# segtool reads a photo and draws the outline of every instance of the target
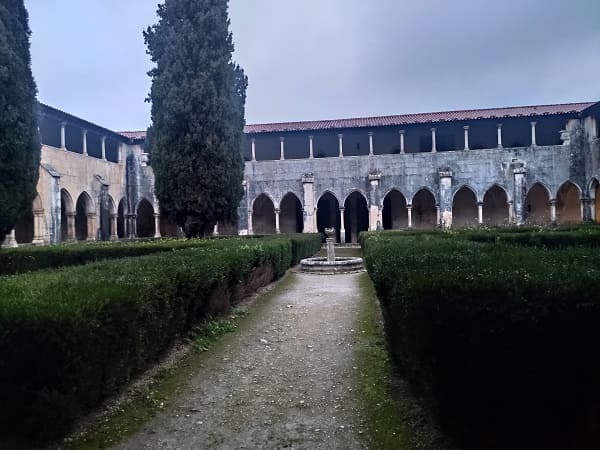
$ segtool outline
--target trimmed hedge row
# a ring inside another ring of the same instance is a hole
[[[44,437],[54,436],[64,431],[81,415],[115,392],[154,361],[178,338],[204,317],[222,311],[246,293],[283,274],[297,258],[314,254],[321,246],[321,235],[296,235],[279,238],[214,240],[195,248],[138,257],[103,261],[87,265],[0,278],[0,434],[7,435],[35,433]]]
[[[165,240],[108,242],[102,242],[67,244],[57,246],[25,247],[14,249],[0,249],[0,275],[10,275],[46,269],[78,265],[101,260],[140,256],[161,252],[204,246],[213,241],[196,239],[190,240],[163,239]]]
[[[445,427],[465,449],[575,449],[600,448],[600,359],[597,354],[600,343],[600,259],[595,248],[566,247],[561,250],[542,247],[503,245],[503,236],[493,244],[474,242],[458,237],[436,235],[408,236],[367,233],[362,238],[367,267],[381,302],[391,350],[402,371]]]

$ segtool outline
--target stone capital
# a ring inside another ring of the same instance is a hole
[[[380,181],[381,177],[381,173],[377,171],[375,171],[370,173],[369,174],[369,181]]]
[[[440,170],[438,173],[439,177],[442,178],[452,178],[453,174],[454,173],[450,170]]]
[[[469,130],[470,127],[467,125],[462,127],[464,128],[462,129],[466,130]]]
[[[310,183],[314,183],[314,174],[312,173],[305,173],[302,177],[302,183],[305,184]]]

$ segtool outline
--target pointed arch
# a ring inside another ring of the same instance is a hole
[[[145,198],[142,198],[139,202],[136,209],[136,226],[137,236],[141,238],[149,238],[154,237],[156,231],[155,228],[155,211],[151,202]]]
[[[337,194],[331,190],[327,189],[320,193],[316,200],[318,205],[318,203],[324,196],[329,195],[333,197],[338,203],[339,205],[340,201],[340,200]]]
[[[361,196],[365,201],[368,205],[368,197],[366,193],[360,189],[358,188],[351,188],[347,193],[344,198],[344,205],[346,202],[351,196],[356,194]]]
[[[406,228],[408,225],[408,213],[406,197],[398,189],[392,188],[385,196],[383,201],[382,220],[383,221],[382,225],[384,229],[395,229]]]
[[[345,233],[341,240],[344,242],[358,243],[358,239],[359,233],[363,231],[367,231],[369,227],[369,213],[367,200],[364,194],[360,190],[355,189],[345,198],[344,207],[344,229]]]
[[[497,184],[493,184],[485,193],[483,199],[483,224],[490,226],[507,225],[509,221],[508,193],[503,187]]]
[[[127,201],[125,197],[122,197],[119,203],[117,211],[117,236],[120,238],[126,238],[126,222],[125,217],[127,213]]]
[[[526,197],[526,201],[527,223],[541,225],[550,223],[550,193],[547,187],[542,182],[535,182],[530,188]]]
[[[435,196],[429,188],[425,187],[417,191],[412,198],[412,210],[411,208],[412,226],[415,228],[435,228],[437,225],[437,212]]]
[[[64,242],[74,239],[73,230],[74,224],[70,222],[74,221],[74,205],[73,200],[70,194],[67,190],[63,188],[60,192],[61,200],[61,241]]]
[[[287,192],[282,198],[280,204],[280,229],[281,233],[302,233],[304,227],[302,203],[297,195],[292,192]]]
[[[426,195],[425,193],[429,194],[433,200],[433,204],[436,205],[438,202],[438,200],[436,192],[428,186],[420,186],[412,195],[412,199],[410,203],[414,205],[415,201],[414,201],[416,196],[418,195],[422,196]],[[409,197],[407,195],[407,201]]]
[[[20,218],[14,226],[15,232],[15,238],[18,244],[28,244],[35,243],[33,239],[37,239],[39,234],[39,229],[36,233],[36,226],[40,227],[41,226],[40,222],[43,215],[43,205],[40,197],[37,193],[33,201],[32,200],[31,208],[25,215]]]
[[[273,199],[267,193],[263,193],[256,197],[252,203],[252,215],[253,229],[255,234],[275,234],[276,231],[275,226],[275,208]]]
[[[474,226],[478,224],[478,215],[477,194],[469,185],[464,185],[454,192],[452,210],[452,225],[457,227]]]
[[[273,196],[269,193],[265,192],[261,192],[258,196],[257,195],[251,203],[250,208],[252,210],[254,210],[255,203],[256,201],[265,197],[269,199],[273,205],[274,209],[276,204],[277,206],[277,203],[274,196]]]
[[[595,222],[600,222],[600,183],[597,178],[593,178],[588,189],[589,193],[589,197],[591,201],[591,212],[592,216],[591,219]]]
[[[341,224],[340,207],[338,199],[332,192],[327,190],[321,194],[317,202],[317,228],[318,232],[323,234],[325,228],[335,228],[338,243],[340,240],[340,232]]]
[[[582,214],[581,191],[580,187],[572,181],[566,181],[558,189],[556,197],[556,220],[557,224],[574,224],[582,222]]]
[[[91,224],[92,216],[94,213],[94,207],[92,197],[84,190],[79,196],[76,203],[75,228],[75,235],[77,240],[95,239],[95,236],[91,236]]]

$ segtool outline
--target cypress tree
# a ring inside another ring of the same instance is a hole
[[[185,229],[188,236],[206,235],[217,220],[236,220],[237,207],[242,197],[243,160],[241,151],[247,79],[242,69],[232,61],[233,43],[229,29],[228,0],[166,0],[158,9],[159,22],[144,32],[145,41],[155,67],[149,72],[152,82],[149,100],[152,104],[152,125],[149,131],[150,138],[148,142],[151,163],[155,176],[155,191],[164,215]]]
[[[1,0],[0,5],[0,244],[20,218],[30,213],[36,193],[40,155],[40,146],[37,130],[36,110],[37,106],[36,97],[37,90],[31,71],[30,42],[30,31],[28,23],[28,15],[23,0]]]

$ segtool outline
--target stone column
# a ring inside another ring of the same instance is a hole
[[[44,210],[33,210],[33,226],[34,234],[32,242],[33,245],[45,245],[43,229],[44,228],[43,224],[44,220]]]
[[[285,139],[284,137],[280,137],[280,160],[285,160]]]
[[[478,224],[481,225],[483,224],[483,204],[482,202],[478,202],[477,204],[478,208]]]
[[[212,235],[215,236],[219,236],[219,227],[218,222],[214,224],[213,231]]]
[[[314,138],[311,134],[309,137],[309,159],[313,159],[314,158],[313,143],[313,138]]]
[[[135,239],[137,236],[137,215],[135,214],[128,214],[127,217],[127,223],[128,221],[127,230],[127,234],[129,239]]]
[[[469,126],[463,126],[464,132],[464,150],[469,150]]]
[[[339,153],[339,157],[342,158],[343,158],[343,134],[338,134]]]
[[[314,227],[314,223],[315,221],[313,216],[315,213],[314,188],[314,176],[312,173],[303,174],[302,181],[304,198],[303,196],[303,214],[304,224],[303,233],[312,233],[318,231]]]
[[[340,243],[345,244],[346,240],[345,239],[345,225],[344,214],[345,208],[340,206],[339,210],[340,214]]]
[[[83,155],[87,156],[88,155],[87,144],[87,136],[88,130],[84,129],[82,133],[83,137]]]
[[[275,210],[275,230],[276,234],[280,234],[281,233],[280,228],[280,210],[281,209],[277,208]]]
[[[372,156],[374,155],[373,138],[373,132],[369,132],[368,134],[369,138],[369,155]]]
[[[513,224],[515,223],[515,219],[514,206],[513,201],[509,201],[507,202],[508,206],[508,218],[509,224]]]
[[[250,210],[248,212],[248,235],[253,235],[253,227],[252,218],[253,212],[254,211]]]
[[[525,210],[526,188],[526,170],[522,162],[512,163],[512,168],[514,180],[514,198],[513,196],[514,222],[517,225],[521,225],[525,223],[526,219]]]
[[[256,160],[256,139],[252,137],[251,142],[252,162],[255,162]]]
[[[115,241],[119,239],[118,236],[118,225],[117,221],[118,219],[118,215],[114,213],[110,215],[111,227],[111,232],[110,239],[111,241]]]
[[[408,204],[407,207],[407,220],[408,228],[412,228],[413,227],[412,220],[412,204]]]
[[[497,147],[498,149],[502,149],[503,148],[502,139],[502,124],[497,124]]]
[[[551,199],[550,202],[550,218],[551,224],[556,224],[556,201],[555,199]]]
[[[438,171],[438,173],[440,180],[440,197],[441,219],[441,223],[442,227],[447,228],[451,227],[453,219],[452,214],[452,182],[453,172],[449,169]]]
[[[369,200],[369,230],[373,231],[377,230],[377,221],[379,217],[379,184],[381,177],[381,173],[377,172],[372,172],[374,173],[369,174],[370,191]]]
[[[400,153],[403,154],[405,153],[405,138],[404,140],[405,134],[405,130],[401,130],[399,131],[400,139]]]
[[[432,147],[431,151],[435,153],[437,151],[436,144],[436,128],[431,128],[432,138]]]
[[[102,160],[106,161],[106,137],[104,136],[102,136],[101,144],[102,148]]]
[[[88,213],[87,216],[87,241],[95,241],[96,239],[96,233],[97,229],[96,224],[96,214],[94,213]]]
[[[61,140],[61,149],[67,150],[66,149],[66,124],[67,126],[66,122],[61,122],[61,130],[60,134]]]
[[[9,234],[7,234],[3,243],[1,247],[4,248],[17,248],[18,246],[15,235],[15,229],[12,229]]]
[[[155,231],[154,238],[161,238],[160,223],[160,213],[155,213],[154,215],[155,227]]]
[[[533,121],[531,123],[530,121],[531,129],[531,146],[533,147],[537,146],[536,139],[536,123],[537,122]]]
[[[67,234],[66,238],[68,242],[71,242],[76,240],[75,226],[75,221],[76,213],[74,212],[68,212],[66,213],[67,223]]]
[[[441,222],[441,209],[439,204],[437,204],[435,205],[436,211],[436,226],[440,226]]]
[[[585,201],[584,217],[584,221],[596,222],[595,211],[595,203],[596,199],[587,198]]]

